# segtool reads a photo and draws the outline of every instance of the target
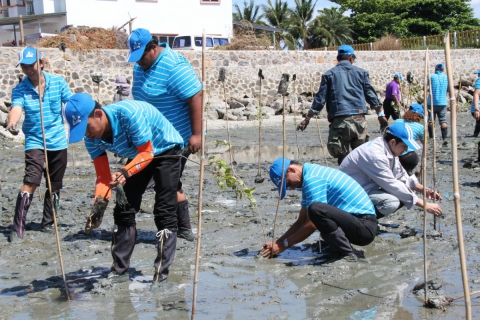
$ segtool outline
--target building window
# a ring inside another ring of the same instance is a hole
[[[220,4],[221,0],[200,0],[201,5],[202,3],[205,4]]]

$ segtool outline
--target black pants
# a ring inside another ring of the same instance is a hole
[[[176,215],[177,199],[177,189],[180,173],[180,161],[179,157],[155,158],[148,166],[138,173],[127,179],[124,189],[129,204],[124,211],[117,204],[114,209],[114,216],[115,224],[127,226],[136,226],[135,215],[140,209],[143,195],[152,176],[155,183],[154,189],[155,193],[154,214],[155,223],[158,230],[168,229],[173,231],[177,229],[177,219]],[[177,147],[166,151],[158,156],[178,155],[179,148]]]
[[[27,183],[34,184],[38,186],[41,184],[41,178],[43,173],[45,180],[46,186],[48,189],[48,185],[46,177],[45,162],[45,155],[43,149],[30,149],[25,152],[25,173],[23,183]],[[67,164],[67,149],[63,149],[61,150],[51,151],[47,150],[48,164],[51,184],[53,190],[57,190],[62,189],[62,183]]]
[[[394,121],[400,117],[399,110],[395,110],[394,105],[395,107],[395,100],[393,99],[385,98],[384,102],[383,103],[383,107],[386,119],[388,120],[390,117],[391,116]]]
[[[363,215],[357,216],[327,204],[321,203],[312,203],[308,209],[308,213],[311,220],[319,231],[323,234],[334,232],[340,227],[342,229],[350,243],[357,245],[364,246],[370,244],[374,239],[377,234],[378,227],[375,215]]]
[[[399,160],[402,166],[407,172],[410,176],[413,172],[413,171],[418,164],[419,163],[419,159],[418,154],[414,151],[410,151],[412,152],[407,153],[404,155],[399,156]]]

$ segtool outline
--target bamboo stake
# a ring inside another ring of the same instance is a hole
[[[457,105],[459,104],[460,100],[460,96],[462,85],[462,78],[460,74],[459,80],[459,84],[457,94],[456,101]],[[457,108],[456,116],[458,119],[459,108]]]
[[[202,208],[203,184],[205,153],[205,130],[206,124],[205,113],[205,109],[204,100],[205,102],[206,78],[205,51],[206,51],[206,33],[204,28],[203,32],[202,49],[202,88],[203,92],[202,97],[202,133],[201,146],[200,169],[199,189],[198,194],[198,223],[197,240],[194,275],[193,294],[192,308],[191,319],[193,320],[195,318],[196,306],[197,295],[198,277],[199,261],[201,246],[202,220]]]
[[[436,183],[436,176],[437,172],[436,161],[436,138],[435,125],[435,121],[432,121],[432,129],[433,151],[432,161],[433,173],[433,190],[437,192]],[[433,95],[432,89],[431,78],[432,77],[428,76],[429,85],[430,103],[430,119],[434,119]],[[437,230],[437,218],[434,214],[434,230]],[[434,204],[436,202],[436,198],[434,196],[433,200]],[[428,74],[430,74],[430,69],[428,69]],[[426,140],[426,134],[423,139]],[[439,231],[440,229],[440,223],[439,225]]]
[[[424,280],[426,284],[428,282],[427,249],[427,206],[426,185],[427,175],[426,171],[427,157],[427,139],[423,139],[422,164],[422,178],[424,187],[423,190],[423,211],[424,215],[423,236],[423,240],[424,270]],[[428,114],[428,105],[427,101],[428,95],[428,90],[427,90],[429,74],[428,73],[429,53],[427,47],[425,54],[424,86],[424,114]],[[428,126],[426,122],[424,122],[424,136],[426,137],[428,129]],[[425,288],[424,293],[425,293],[424,298],[425,303],[427,302],[428,298],[427,294],[428,292],[427,288]]]
[[[316,121],[317,131],[319,136],[320,144],[323,154],[325,162],[325,164],[328,168],[328,162],[322,137],[320,127],[318,122],[318,118],[317,116],[315,117]],[[312,99],[314,99],[313,88],[313,83],[310,84],[311,88]]]
[[[259,69],[258,75],[260,83],[260,87],[259,106],[259,110],[258,114],[259,114],[258,118],[259,122],[258,135],[258,144],[259,148],[258,155],[258,169],[257,176],[255,179],[255,183],[261,183],[265,180],[261,176],[261,155],[262,127],[262,117],[263,119],[262,110],[262,81],[264,78],[262,71],[262,69]]]
[[[41,124],[43,143],[44,148],[45,164],[46,176],[48,188],[50,196],[54,226],[56,237],[56,241],[60,264],[64,285],[67,298],[70,302],[70,295],[66,280],[61,250],[59,234],[56,217],[56,210],[54,202],[49,172],[48,157],[47,152],[45,130],[44,125],[43,108],[42,103],[43,95],[42,84],[41,80],[43,76],[42,71],[39,64],[39,53],[37,48],[36,53],[36,61],[38,72],[38,77],[39,85],[38,83],[39,103]]]
[[[286,146],[286,121],[285,116],[286,118],[285,98],[287,94],[289,75],[287,74],[282,74],[282,79],[279,84],[278,93],[282,94],[283,98],[283,117],[282,121],[283,127],[283,144],[282,167],[282,173],[281,186],[277,203],[276,212],[274,220],[274,223],[272,235],[272,243],[271,258],[273,258],[273,246],[275,239],[275,235],[276,223],[278,215],[281,200],[281,196],[284,190],[283,189],[285,178],[285,174],[284,172],[285,168]]]
[[[456,117],[451,116],[451,134],[452,156],[453,188],[457,230],[458,238],[458,243],[462,276],[463,288],[464,289],[466,318],[467,320],[471,320],[471,303],[468,284],[468,278],[464,245],[461,212],[459,187],[458,178],[458,167],[457,142],[457,136]],[[455,97],[453,85],[453,78],[450,54],[450,35],[448,30],[444,38],[444,49],[445,53],[448,82],[448,89],[450,101],[451,115],[456,113],[457,107],[455,101]]]
[[[294,129],[296,141],[297,151],[297,159],[301,158],[300,157],[300,153],[298,141],[298,134],[296,129],[297,127],[296,108],[297,97],[296,92],[296,74],[293,74],[292,78],[293,84],[293,101],[294,119]]]
[[[225,103],[225,111],[226,125],[227,131],[228,143],[230,159],[230,164],[232,168],[233,174],[234,175],[235,175],[235,171],[234,166],[236,163],[233,156],[233,147],[231,143],[230,131],[229,128],[228,107],[225,84],[225,70],[226,69],[222,68],[220,70],[219,77],[218,81],[222,82],[223,86],[224,97]]]

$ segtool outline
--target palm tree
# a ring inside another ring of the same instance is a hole
[[[247,21],[251,23],[258,24],[265,24],[260,20],[263,18],[263,14],[259,15],[259,11],[260,7],[257,5],[255,5],[254,0],[250,0],[250,4],[249,2],[248,4],[246,0],[244,0],[243,4],[244,6],[242,10],[237,3],[234,6],[237,12],[233,13],[233,18],[234,20],[243,21]]]
[[[312,19],[314,11],[315,6],[318,0],[295,0],[295,8],[291,10],[293,20],[293,24],[290,29],[290,33],[297,39],[301,39],[301,45],[304,49],[308,49],[309,47],[308,39],[309,35],[308,30],[308,24]]]
[[[263,16],[267,22],[267,24],[273,27],[285,30],[278,36],[279,43],[283,43],[282,48],[288,47],[290,49],[295,49],[295,40],[292,36],[287,30],[291,22],[291,10],[288,8],[287,1],[275,0],[275,3],[273,5],[271,0],[267,0],[267,5],[261,5],[264,12]]]
[[[353,42],[350,18],[343,15],[344,11],[339,8],[334,7],[330,8],[326,8],[322,10],[318,10],[319,14],[309,25],[309,33],[311,36],[309,40],[309,45],[314,48],[326,46],[338,46],[345,43],[349,43]]]

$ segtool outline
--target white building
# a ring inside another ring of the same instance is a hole
[[[132,18],[136,18],[132,22],[132,28],[145,28],[150,30],[152,34],[164,37],[161,41],[173,40],[175,35],[201,35],[204,28],[208,34],[224,37],[232,37],[232,0],[77,0],[0,0],[0,43],[20,39],[19,15],[22,15],[23,25],[25,35],[36,33],[59,33],[62,27],[67,25],[109,28],[122,26]],[[129,24],[125,24],[125,29],[129,32]]]

